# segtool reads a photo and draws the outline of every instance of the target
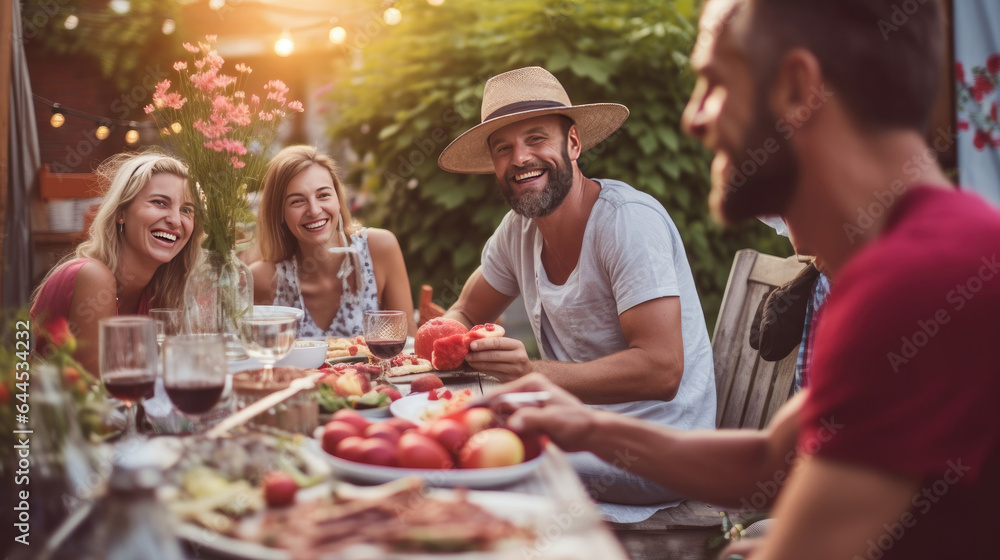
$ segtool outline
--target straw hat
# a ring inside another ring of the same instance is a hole
[[[495,172],[488,144],[488,137],[498,129],[521,120],[552,114],[566,115],[573,120],[578,130],[584,151],[601,142],[619,128],[629,115],[629,110],[624,105],[613,103],[599,103],[573,106],[565,90],[555,77],[545,69],[536,66],[517,69],[490,78],[485,85],[481,113],[481,123],[462,134],[446,147],[438,159],[438,165],[444,170],[457,173],[470,173],[491,174]]]

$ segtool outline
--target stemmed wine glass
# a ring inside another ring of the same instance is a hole
[[[226,346],[224,336],[217,334],[187,334],[174,336],[167,340],[164,346],[164,384],[167,394],[174,405],[180,412],[194,421],[212,409],[221,398],[225,385],[228,369],[225,353]]]
[[[157,335],[156,340],[159,348],[162,349],[165,340],[180,333],[181,321],[181,313],[180,309],[162,308],[149,309],[149,317],[156,321],[157,329]]]
[[[289,353],[294,344],[298,328],[298,317],[289,313],[268,313],[242,318],[240,325],[240,337],[249,357],[255,358],[264,364],[263,380],[267,382],[273,379],[273,364]]]
[[[384,380],[389,370],[390,364],[388,360],[399,354],[405,346],[408,326],[406,315],[403,311],[388,310],[384,311],[372,311],[364,313],[364,336],[365,342],[371,352],[378,358],[381,372],[379,379]]]
[[[127,422],[124,438],[138,438],[134,404],[140,399],[153,397],[157,360],[156,321],[148,317],[134,316],[105,317],[99,321],[99,356],[101,381],[110,394],[123,402],[127,408]]]

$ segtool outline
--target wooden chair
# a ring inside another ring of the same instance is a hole
[[[419,315],[418,326],[422,325],[433,318],[441,317],[446,311],[443,307],[437,304],[432,301],[433,293],[433,288],[429,285],[425,284],[421,286],[421,292],[418,309]]]
[[[788,397],[793,381],[797,349],[778,362],[765,362],[749,344],[749,331],[757,306],[765,293],[790,281],[804,266],[794,256],[784,259],[745,249],[737,253],[726,288],[712,341],[717,393],[717,428],[763,428]],[[643,522],[610,525],[633,559],[660,558],[699,560],[709,558],[708,546],[710,538],[721,535],[720,508],[705,503],[688,500],[676,507],[662,510]]]

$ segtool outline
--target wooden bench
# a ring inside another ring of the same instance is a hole
[[[784,259],[745,249],[737,253],[726,288],[712,341],[717,393],[717,427],[762,429],[788,397],[793,382],[797,348],[779,362],[766,362],[749,346],[749,330],[761,297],[771,290],[790,281],[804,266],[794,256]],[[609,524],[634,560],[658,558],[700,560],[709,558],[709,545],[712,538],[721,536],[720,508],[688,499],[677,507],[661,510],[643,522],[627,524]]]

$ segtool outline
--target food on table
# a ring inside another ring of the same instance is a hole
[[[392,401],[401,397],[399,391],[390,385],[372,385],[370,380],[371,368],[378,372],[379,367],[363,364],[337,364],[333,366],[326,366],[321,370],[328,373],[317,383],[317,398],[320,408],[327,412],[334,412],[344,409],[373,409],[387,407]]]
[[[532,437],[529,443],[507,428],[496,427],[493,418],[484,423],[481,413],[491,414],[486,409],[474,408],[420,427],[390,422],[361,425],[363,419],[345,415],[328,423],[324,428],[321,440],[324,451],[338,458],[359,463],[403,468],[441,470],[456,468],[493,468],[515,465],[538,456],[541,448],[540,440]]]
[[[410,384],[410,391],[415,393],[431,391],[431,390],[443,387],[444,385],[443,381],[438,376],[431,374],[424,374],[413,379]]]
[[[395,388],[391,386],[387,385],[378,385],[375,389],[378,393],[382,393],[388,395],[391,401],[396,401],[402,397],[401,393]]]
[[[334,387],[336,394],[342,397],[346,397],[355,396],[360,397],[372,390],[371,382],[367,375],[361,373],[356,370],[349,370],[344,372],[334,380]]]
[[[451,469],[454,465],[451,455],[440,442],[413,430],[402,433],[398,445],[398,466],[405,468],[420,469]]]
[[[428,401],[436,401],[424,408],[420,416],[420,420],[425,421],[431,421],[456,412],[461,410],[466,407],[472,396],[469,389],[453,392],[445,388],[431,389],[427,395]],[[489,414],[492,422],[493,417],[492,413],[486,410]]]
[[[458,455],[458,463],[461,468],[495,468],[515,465],[523,462],[525,455],[525,449],[522,440],[512,431],[502,428],[490,428],[473,435],[462,448]]]
[[[493,337],[501,337],[505,335],[505,330],[501,326],[491,323],[477,325],[467,331],[461,323],[447,319],[435,319],[427,323],[418,330],[415,346],[417,356],[430,359],[433,368],[439,371],[447,371],[461,368],[469,349],[470,342],[478,339]],[[437,324],[433,321],[442,321]]]
[[[434,341],[431,361],[434,368],[439,371],[447,371],[461,368],[466,356],[468,352],[468,345],[465,340],[466,334],[455,334],[455,335],[444,337]]]
[[[157,491],[173,514],[182,520],[195,523],[224,534],[232,533],[241,517],[264,508],[268,493],[266,472],[281,483],[270,490],[274,499],[286,498],[290,490],[289,480],[297,489],[312,486],[327,478],[330,468],[321,458],[307,452],[301,447],[305,440],[303,436],[282,433],[275,435],[258,432],[248,432],[225,438],[210,439],[202,436],[170,439],[169,443],[176,443],[179,461],[165,471],[166,484]]]
[[[513,549],[533,542],[537,535],[532,528],[519,526],[470,501],[468,492],[458,491],[447,494],[428,494],[420,480],[409,478],[370,488],[357,489],[344,484],[340,493],[329,499],[297,504],[289,508],[268,510],[259,526],[247,527],[245,538],[290,550],[293,557],[302,559],[335,556],[342,550],[345,557],[352,557],[346,549],[356,545],[363,546],[368,558],[403,552],[452,553]],[[372,557],[372,546],[378,546],[382,553]]]
[[[474,340],[482,338],[499,337],[503,337],[505,334],[505,330],[502,326],[491,323],[485,323],[487,324],[476,325],[467,333],[466,340],[469,343]]]
[[[415,354],[399,354],[389,360],[390,368],[386,377],[395,377],[405,375],[428,372],[433,369],[430,360],[417,357]]]
[[[282,507],[290,505],[295,502],[295,497],[299,487],[295,480],[287,473],[280,471],[269,472],[264,478],[263,485],[263,492],[265,501],[269,507]]]
[[[414,349],[417,356],[427,360],[431,360],[434,340],[457,334],[464,334],[469,331],[463,324],[455,320],[439,317],[430,320],[419,327],[415,337]]]
[[[342,338],[327,338],[328,347],[327,352],[327,359],[352,357],[362,355],[370,358],[372,355],[362,336],[356,336],[350,339]]]

